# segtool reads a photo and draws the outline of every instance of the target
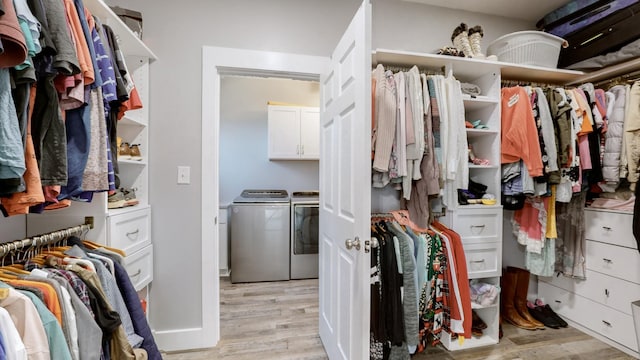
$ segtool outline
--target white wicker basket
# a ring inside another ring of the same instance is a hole
[[[528,65],[552,68],[556,68],[561,47],[567,47],[567,42],[563,39],[554,35],[540,31],[520,31],[504,35],[495,40],[487,47],[487,55],[496,55],[499,61]]]

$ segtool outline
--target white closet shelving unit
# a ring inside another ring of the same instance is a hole
[[[468,96],[464,96],[465,118],[470,121],[479,120],[488,128],[484,129],[466,129],[467,139],[477,157],[489,160],[489,165],[477,165],[469,164],[469,178],[487,186],[487,192],[495,195],[497,199],[496,205],[458,205],[457,190],[445,186],[445,197],[449,206],[444,217],[439,220],[460,234],[464,247],[469,278],[492,284],[499,285],[502,267],[502,232],[503,210],[500,202],[501,184],[500,144],[501,138],[501,79],[548,83],[563,84],[582,76],[583,72],[552,69],[477,59],[452,57],[433,54],[378,49],[373,52],[372,65],[380,64],[410,67],[416,64],[419,68],[432,69],[453,74],[459,81],[478,85],[481,89],[481,94],[475,98]],[[442,343],[448,350],[459,350],[495,344],[499,342],[499,324],[500,306],[498,298],[495,304],[483,307],[473,307],[476,313],[488,326],[481,337],[474,337],[460,341],[445,332],[442,336]]]
[[[104,24],[109,26],[116,35],[130,74],[133,79],[143,104],[142,109],[128,111],[118,124],[118,135],[131,144],[140,144],[142,161],[119,160],[119,175],[122,187],[135,189],[139,205],[118,209],[108,209],[106,193],[96,193],[91,203],[72,202],[69,208],[28,215],[26,221],[27,237],[58,229],[84,223],[84,218],[90,216],[94,218],[94,229],[87,234],[86,238],[106,245],[122,249],[126,252],[125,264],[136,290],[140,291],[141,297],[148,297],[148,285],[153,277],[153,255],[150,231],[150,205],[148,191],[148,165],[149,141],[148,137],[149,117],[149,66],[156,56],[120,19],[102,0],[84,0],[85,7]]]

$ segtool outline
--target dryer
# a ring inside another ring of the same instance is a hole
[[[295,279],[318,278],[319,268],[318,252],[319,246],[319,191],[301,191],[292,193],[291,202],[291,229],[290,278]]]

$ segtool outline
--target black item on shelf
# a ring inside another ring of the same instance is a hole
[[[476,198],[482,198],[485,194],[488,188],[487,186],[481,183],[474,182],[473,180],[469,179],[468,190],[476,196]]]
[[[565,67],[583,60],[596,56],[615,51],[635,40],[640,38],[640,26],[637,25],[640,20],[640,2],[635,2],[634,4],[624,9],[611,14],[571,34],[564,36],[570,45],[566,48],[562,49],[560,53],[558,67]]]
[[[508,210],[519,210],[523,208],[524,206],[525,199],[525,195],[524,194],[520,194],[508,195],[502,194],[502,198],[501,200],[504,208]]]

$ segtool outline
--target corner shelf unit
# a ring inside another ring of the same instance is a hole
[[[156,59],[156,55],[128,28],[103,0],[84,0],[85,8],[111,28],[115,33],[126,64],[137,90],[143,105],[141,109],[127,111],[125,116],[118,122],[117,134],[130,144],[140,144],[142,161],[122,160],[118,161],[119,169],[120,186],[135,189],[139,205],[116,209],[108,209],[108,197],[106,192],[95,193],[91,202],[83,203],[74,201],[69,208],[49,211],[44,214],[27,214],[27,237],[50,231],[83,223],[86,216],[94,217],[94,228],[85,235],[87,239],[124,250],[127,254],[124,264],[135,288],[141,297],[149,299],[149,285],[153,279],[153,252],[152,237],[150,233],[151,211],[148,190],[149,177],[148,170],[149,138],[148,134],[149,120],[149,65]]]
[[[500,202],[501,184],[501,159],[500,152],[501,130],[501,83],[502,79],[554,84],[565,84],[581,77],[584,73],[577,71],[554,69],[492,61],[413,52],[378,49],[372,53],[372,66],[379,64],[409,67],[415,65],[422,69],[436,70],[445,74],[453,74],[458,81],[474,84],[481,88],[481,94],[475,97],[463,95],[465,119],[470,121],[479,120],[487,129],[466,128],[467,140],[477,157],[489,160],[489,165],[479,165],[469,164],[469,178],[487,186],[487,192],[495,195],[497,200],[495,205],[472,204],[468,205],[458,205],[456,189],[445,187],[444,196],[448,206],[446,213],[440,220],[461,235],[465,254],[469,279],[476,279],[489,284],[499,285],[502,269],[502,232],[503,210]],[[459,339],[446,332],[442,334],[442,343],[448,350],[462,350],[482,346],[497,344],[499,340],[500,299],[496,299],[496,303],[489,306],[475,306],[474,311],[489,326],[483,332],[483,336],[466,339]]]

